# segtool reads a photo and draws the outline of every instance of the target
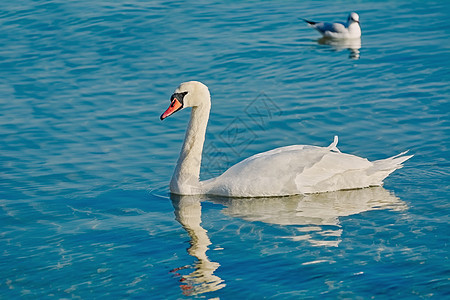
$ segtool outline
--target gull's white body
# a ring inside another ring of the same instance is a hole
[[[304,21],[308,23],[311,27],[317,30],[323,36],[328,38],[341,39],[346,39],[361,38],[361,30],[359,22],[359,15],[353,12],[349,15],[347,23],[339,22],[334,23],[322,22],[316,22],[305,20]]]
[[[283,147],[251,156],[233,166],[216,178],[200,182],[199,178],[202,152],[210,109],[210,96],[208,88],[200,82],[191,81],[181,84],[175,92],[188,92],[184,99],[184,107],[192,107],[192,111],[181,153],[170,184],[170,191],[175,194],[186,195],[204,194],[237,197],[279,196],[325,192],[382,185],[384,178],[397,169],[402,167],[401,163],[412,157],[398,155],[387,159],[371,162],[366,159],[352,155],[341,153],[337,148],[337,136],[329,147],[298,145]]]

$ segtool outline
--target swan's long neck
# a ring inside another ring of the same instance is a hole
[[[192,108],[190,120],[186,132],[185,138],[177,164],[170,185],[171,192],[184,195],[197,194],[201,193],[199,181],[202,153],[205,137],[206,129],[209,117],[210,107],[210,100],[208,94],[208,99],[204,99],[201,104]]]

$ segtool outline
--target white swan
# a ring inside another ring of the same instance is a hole
[[[209,90],[204,84],[194,81],[183,83],[177,88],[171,98],[171,103],[169,107],[161,116],[161,121],[180,109],[192,106],[191,116],[182,148],[170,185],[170,191],[175,194],[184,195],[204,194],[237,197],[281,196],[325,192],[382,185],[384,178],[397,169],[403,166],[400,164],[412,156],[402,156],[405,152],[393,157],[372,162],[356,156],[342,153],[337,148],[337,136],[331,145],[327,147],[300,145],[287,146],[254,155],[234,165],[218,177],[200,182],[199,178],[202,152],[211,103]]]
[[[361,38],[361,30],[359,20],[359,16],[356,12],[349,13],[348,19],[346,23],[340,22],[335,23],[321,22],[316,22],[303,19],[306,22],[313,28],[315,29],[325,37],[341,39],[342,38]]]

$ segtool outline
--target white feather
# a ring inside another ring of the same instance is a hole
[[[349,154],[341,153],[337,147],[338,137],[327,147],[323,147],[304,145],[295,145],[278,148],[254,155],[234,165],[218,177],[201,182],[199,180],[202,151],[209,114],[210,106],[210,95],[206,86],[198,82],[188,82],[180,85],[176,92],[188,92],[185,101],[185,106],[192,106],[193,108],[185,139],[175,171],[170,186],[171,193],[183,195],[204,194],[234,197],[253,197],[276,196],[317,193],[360,188],[382,185],[384,179],[391,173],[402,166],[401,164],[412,156],[402,156],[407,152],[385,159],[371,162],[366,159]]]
[[[351,12],[346,23],[340,22],[333,23],[323,22],[316,22],[310,21],[303,19],[311,27],[318,31],[323,36],[329,38],[342,39],[346,39],[361,38],[361,30],[359,22],[359,16],[356,12]]]

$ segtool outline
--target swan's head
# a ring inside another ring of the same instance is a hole
[[[348,22],[349,24],[354,23],[359,23],[359,15],[357,13],[353,12],[348,16]]]
[[[200,82],[196,81],[189,81],[181,84],[174,92],[170,99],[171,103],[169,107],[160,117],[161,120],[184,108],[189,107],[194,107],[199,106],[206,103],[210,104],[210,94],[207,86]]]

